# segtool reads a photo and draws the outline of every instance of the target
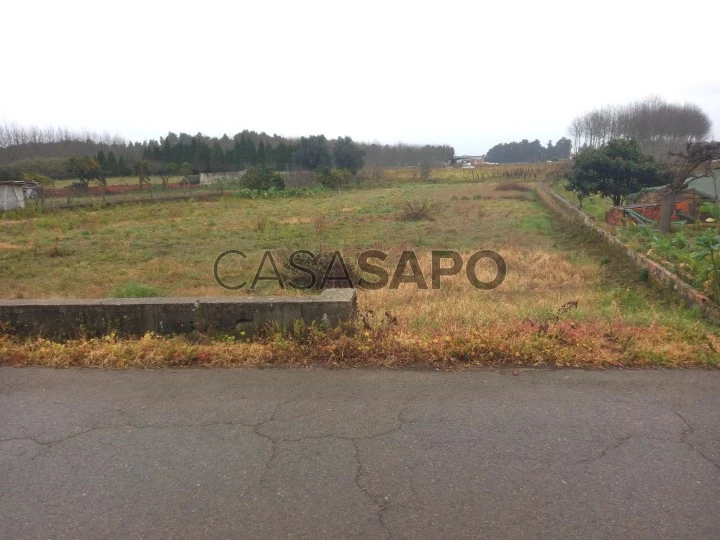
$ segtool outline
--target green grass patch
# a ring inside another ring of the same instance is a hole
[[[158,290],[153,286],[142,283],[131,281],[114,286],[112,297],[121,298],[147,298],[160,296]]]

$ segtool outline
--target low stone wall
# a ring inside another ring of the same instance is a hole
[[[41,335],[54,338],[64,338],[78,335],[97,336],[114,331],[124,335],[142,335],[149,331],[159,334],[187,333],[194,331],[256,335],[267,323],[273,323],[292,331],[294,321],[302,319],[308,326],[314,322],[331,327],[355,317],[356,309],[355,289],[329,289],[316,296],[282,297],[222,297],[65,300],[0,300],[0,322],[7,331],[23,335]]]
[[[687,284],[677,276],[656,262],[628,247],[607,231],[595,225],[591,217],[543,184],[538,184],[537,193],[539,200],[564,220],[581,225],[592,234],[600,238],[612,251],[630,261],[639,269],[646,269],[648,273],[648,279],[654,286],[677,295],[690,307],[697,307],[705,318],[715,323],[720,323],[720,307],[704,294]]]

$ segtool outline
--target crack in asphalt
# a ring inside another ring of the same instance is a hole
[[[720,464],[711,457],[707,455],[693,443],[686,439],[695,432],[695,427],[689,422],[686,419],[679,411],[675,411],[675,413],[685,426],[681,434],[680,441],[687,446],[696,452],[698,455],[718,469],[720,469]]]
[[[377,507],[376,517],[379,524],[385,532],[385,538],[390,538],[391,536],[387,523],[385,521],[385,513],[389,506],[389,499],[380,495],[374,496],[364,484],[362,480],[366,473],[365,467],[360,456],[360,451],[357,440],[352,441],[354,450],[353,457],[357,464],[354,479],[354,483],[357,489],[366,496],[372,505]]]
[[[632,437],[632,435],[628,435],[619,439],[615,442],[611,444],[606,446],[601,450],[599,454],[588,458],[576,461],[572,464],[587,464],[596,462],[603,459],[611,452],[619,448],[628,442]]]
[[[264,429],[273,422],[281,423],[292,422],[300,418],[315,414],[315,410],[284,418],[280,417],[282,411],[295,400],[277,401],[272,412],[259,421],[222,420],[209,422],[183,422],[160,424],[137,424],[127,423],[96,426],[53,439],[45,440],[29,435],[0,439],[0,443],[27,441],[46,449],[56,446],[97,431],[125,429],[154,429],[193,428],[197,429],[220,426],[237,426],[246,428],[254,435],[268,442],[269,454],[264,464],[264,469],[259,481],[259,485],[267,485],[272,470],[279,455],[281,444],[327,439],[350,442],[353,448],[352,455],[355,465],[353,479],[355,488],[363,495],[376,510],[375,519],[384,532],[384,538],[391,538],[392,534],[386,517],[392,507],[402,508],[406,506],[390,500],[381,494],[375,494],[367,484],[369,473],[363,458],[362,442],[396,434],[409,424],[421,424],[425,422],[421,419],[411,419],[406,416],[407,403],[399,408],[393,426],[377,432],[356,436],[344,435],[332,432],[296,437],[273,436]],[[680,435],[680,442],[714,467],[720,470],[720,463],[689,439],[697,430],[680,412],[674,411],[684,427]],[[644,438],[636,434],[630,434],[619,438],[601,448],[598,453],[590,457],[572,462],[574,464],[590,464],[600,461],[634,438]],[[525,455],[522,459],[534,460],[547,465],[553,464],[535,457]],[[459,442],[465,443],[474,441],[470,438],[444,441],[444,444]],[[410,487],[413,495],[410,499],[417,497],[417,488],[411,480]]]

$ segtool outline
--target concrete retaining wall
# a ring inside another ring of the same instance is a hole
[[[592,218],[568,201],[544,185],[538,183],[537,194],[539,199],[556,214],[566,221],[581,225],[588,231],[599,238],[615,253],[628,260],[639,269],[646,269],[648,273],[648,279],[653,285],[663,290],[668,291],[682,299],[687,306],[698,308],[706,319],[720,324],[720,307],[704,294],[687,284],[677,276],[656,262],[628,247],[607,231],[595,225]]]
[[[0,323],[12,333],[62,338],[80,335],[96,336],[115,331],[121,334],[142,335],[150,331],[159,334],[186,333],[190,331],[256,334],[268,323],[275,323],[292,331],[294,321],[302,320],[309,325],[314,321],[332,327],[352,318],[356,312],[356,295],[354,289],[329,289],[316,296],[284,297],[220,297],[68,300],[0,300]]]

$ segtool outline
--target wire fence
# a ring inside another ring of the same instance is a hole
[[[120,204],[136,202],[164,201],[194,198],[216,197],[222,195],[225,190],[221,182],[211,184],[178,184],[156,185],[149,184],[137,185],[89,186],[71,186],[63,188],[45,188],[33,189],[26,193],[25,208],[47,209]]]

